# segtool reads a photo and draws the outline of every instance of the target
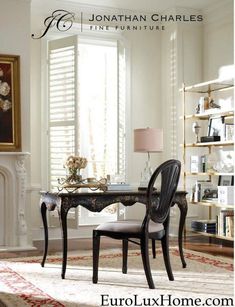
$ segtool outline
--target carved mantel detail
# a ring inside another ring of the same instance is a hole
[[[25,215],[25,211],[26,191],[26,184],[27,178],[25,166],[25,161],[27,157],[26,155],[18,155],[16,158],[15,162],[15,166],[17,178],[18,180],[17,184],[18,192],[18,228],[19,242],[20,246],[27,245],[27,225]]]
[[[27,178],[27,173],[25,164],[27,159],[30,154],[26,152],[0,152],[0,172],[5,179],[5,185],[4,190],[6,195],[6,199],[3,204],[3,212],[6,221],[4,229],[4,238],[5,236],[4,245],[7,248],[26,248],[31,246],[28,237],[26,215],[26,200]]]

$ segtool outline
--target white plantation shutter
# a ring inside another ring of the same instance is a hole
[[[48,78],[49,82],[49,88],[48,92],[49,100],[49,156],[50,170],[49,179],[52,190],[56,187],[58,178],[65,176],[65,170],[63,167],[63,162],[69,154],[75,154],[75,150],[77,142],[76,131],[77,105],[77,91],[76,87],[77,81],[77,35],[49,42],[49,57],[48,55],[49,74]]]
[[[48,134],[49,151],[48,168],[50,189],[57,191],[58,179],[66,177],[66,171],[62,165],[70,154],[79,155],[88,158],[88,165],[82,172],[83,178],[92,177],[100,178],[110,174],[119,174],[125,177],[125,138],[126,70],[125,48],[115,40],[109,41],[80,37],[78,45],[77,35],[65,38],[48,42],[48,98],[49,130]],[[80,207],[75,210],[69,210],[69,227],[77,227],[79,218],[79,225],[96,224],[103,221],[117,219],[117,210],[113,207],[98,213],[94,213]],[[56,220],[52,218],[53,224]]]

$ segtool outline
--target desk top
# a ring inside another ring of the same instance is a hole
[[[65,197],[84,196],[90,196],[88,197],[95,196],[106,196],[104,195],[110,196],[112,195],[113,196],[117,195],[118,196],[122,195],[127,196],[143,196],[146,194],[146,190],[140,190],[136,189],[130,190],[107,191],[94,191],[90,190],[86,191],[83,189],[82,189],[75,192],[66,192],[62,191],[60,192],[40,191],[41,196],[46,195],[51,195],[61,197]],[[186,191],[182,190],[177,190],[175,194],[176,195],[186,195],[187,193]],[[157,194],[161,193],[158,191],[153,192]]]
[[[131,206],[138,202],[143,204],[147,204],[147,195],[146,191],[133,190],[127,191],[104,191],[106,192],[98,191],[93,191],[85,192],[80,190],[79,192],[75,192],[71,193],[67,192],[66,193],[58,192],[41,192],[41,196],[40,205],[46,204],[48,210],[53,211],[56,207],[61,208],[62,212],[66,212],[73,207],[82,206],[93,212],[99,212],[109,205],[111,204],[120,202],[125,206]],[[172,206],[176,203],[182,208],[187,208],[186,191],[177,191],[173,199]],[[158,196],[160,192],[156,191],[152,195],[154,199],[153,201],[157,201]]]

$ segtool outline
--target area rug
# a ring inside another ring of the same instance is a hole
[[[61,279],[61,257],[55,256],[49,257],[44,268],[40,266],[41,257],[35,257],[0,260],[0,302],[5,306],[10,307],[39,306],[58,307],[62,306],[69,307],[137,306],[195,306],[195,300],[200,300],[202,305],[209,303],[213,306],[225,306],[223,302],[228,302],[227,306],[233,306],[233,260],[226,258],[213,256],[192,251],[184,251],[187,267],[183,270],[177,249],[171,249],[171,260],[175,281],[169,281],[165,270],[161,251],[158,249],[156,259],[151,259],[151,267],[156,289],[152,290],[148,289],[143,269],[139,251],[130,251],[128,259],[128,274],[121,274],[121,264],[122,260],[121,253],[116,251],[105,251],[100,257],[99,281],[97,285],[92,284],[92,260],[91,255],[82,253],[78,255],[68,257],[68,264],[65,281]]]

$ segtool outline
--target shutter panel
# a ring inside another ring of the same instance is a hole
[[[50,173],[49,179],[52,191],[57,185],[57,179],[65,176],[65,170],[63,167],[63,163],[67,156],[71,154],[75,154],[76,142],[76,130],[75,132],[77,90],[76,91],[77,75],[77,36],[72,36],[61,39],[55,40],[49,42],[49,53],[48,57],[49,73],[48,79],[49,81],[48,87],[49,107],[49,151]]]
[[[67,156],[76,153],[77,144],[76,139],[76,128],[77,108],[76,104],[77,98],[77,91],[76,87],[77,81],[77,35],[68,37],[48,42],[48,90],[49,108],[48,112],[49,116],[49,184],[51,190],[57,191],[58,178],[65,177],[66,173],[63,164]],[[78,222],[78,208],[70,210],[67,217],[68,221],[68,226],[71,228],[77,228]],[[53,211],[50,217],[50,225],[59,226],[58,220],[57,211]]]

